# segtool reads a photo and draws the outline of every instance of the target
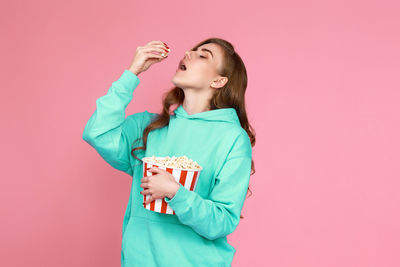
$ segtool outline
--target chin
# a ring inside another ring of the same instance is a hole
[[[180,82],[180,79],[175,76],[177,75],[174,75],[171,80],[171,81],[175,86],[183,89],[184,85],[183,84],[181,80]]]
[[[189,78],[193,78],[191,77],[183,77],[178,74],[176,74],[172,77],[171,81],[175,86],[184,90],[185,90],[185,88],[199,89],[199,84],[202,84],[202,81],[194,80]]]

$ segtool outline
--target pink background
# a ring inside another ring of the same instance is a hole
[[[246,64],[249,80],[246,98],[249,120],[255,128],[257,141],[254,150],[256,174],[251,177],[252,196],[247,199],[243,211],[244,218],[228,240],[237,250],[232,266],[315,267],[400,267],[399,159],[400,155],[399,77],[400,69],[399,1],[246,1],[242,2],[220,1],[158,1],[55,1],[9,1],[1,4],[1,74],[2,79],[1,116],[2,165],[0,191],[1,236],[0,241],[0,266],[120,266],[122,221],[129,195],[131,183],[130,177],[108,165],[82,138],[84,126],[94,111],[96,99],[106,94],[108,89],[130,64],[136,48],[154,40],[164,41],[172,48],[169,58],[140,75],[141,82],[126,113],[130,114],[143,111],[160,112],[161,94],[172,87],[171,79],[184,52],[203,39],[214,36],[231,41]]]

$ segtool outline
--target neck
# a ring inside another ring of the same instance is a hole
[[[182,105],[186,112],[190,115],[202,112],[208,111],[210,108],[209,109],[209,104],[210,98],[208,94],[198,92],[194,93],[191,91],[184,91],[185,95],[185,97]]]

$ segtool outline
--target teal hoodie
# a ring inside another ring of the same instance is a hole
[[[106,94],[96,100],[96,109],[84,128],[83,139],[95,149],[104,160],[114,168],[132,176],[132,185],[128,202],[123,221],[121,255],[121,266],[160,267],[180,266],[184,267],[215,266],[230,266],[236,249],[227,242],[227,236],[235,230],[239,223],[241,211],[247,194],[251,169],[252,151],[251,143],[246,131],[242,128],[235,109],[231,108],[216,109],[189,115],[181,104],[176,108],[167,126],[151,131],[148,136],[146,150],[135,150],[136,155],[140,158],[154,156],[162,157],[169,156],[186,156],[195,161],[203,168],[199,175],[195,191],[190,191],[181,184],[173,199],[164,198],[176,214],[165,214],[145,209],[143,203],[144,197],[140,192],[144,189],[140,186],[143,175],[143,164],[131,155],[131,148],[143,145],[143,141],[133,143],[137,138],[141,137],[146,126],[156,118],[157,114],[146,111],[129,115],[125,119],[125,109],[132,99],[133,92],[140,82],[138,76],[126,69],[118,80],[114,81]]]

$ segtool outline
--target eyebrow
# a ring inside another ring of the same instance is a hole
[[[213,58],[213,54],[209,49],[203,48],[202,47],[201,51],[205,51],[210,53]],[[197,50],[197,49],[196,48],[196,50]]]

